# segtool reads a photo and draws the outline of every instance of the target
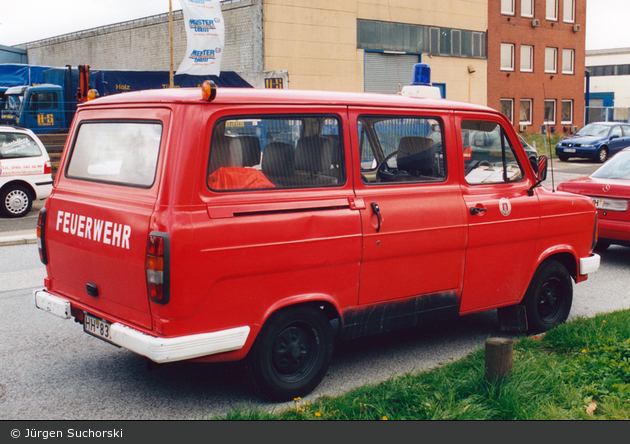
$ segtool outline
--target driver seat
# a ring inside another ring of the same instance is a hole
[[[435,177],[436,167],[434,140],[425,137],[417,136],[406,136],[401,138],[398,146],[397,163],[398,169],[407,171],[412,174],[416,172],[421,175]]]

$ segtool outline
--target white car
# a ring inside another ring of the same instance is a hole
[[[5,126],[0,126],[0,216],[12,218],[25,216],[30,211],[34,201],[47,199],[52,190],[53,179],[51,173],[51,164],[49,156],[43,144],[33,132],[27,129]]]

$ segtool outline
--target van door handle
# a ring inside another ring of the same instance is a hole
[[[373,202],[372,201],[371,206],[372,210],[374,214],[376,214],[378,222],[378,224],[376,230],[377,234],[380,231],[381,227],[381,216],[379,207],[377,203]]]
[[[469,210],[471,215],[476,216],[474,215],[478,215],[487,211],[487,209],[483,207],[471,207]]]

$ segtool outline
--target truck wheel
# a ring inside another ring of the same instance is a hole
[[[310,307],[298,307],[283,310],[271,316],[260,332],[248,356],[246,365],[249,376],[255,387],[262,396],[277,402],[292,400],[310,393],[323,379],[332,358],[334,340],[330,322],[321,310]]]
[[[0,209],[3,216],[10,218],[15,218],[24,216],[32,209],[32,200],[29,191],[21,185],[10,185],[4,188],[0,194],[0,198],[2,205]]]
[[[572,279],[565,267],[560,263],[554,260],[548,260],[539,266],[532,279],[521,304],[525,306],[528,324],[528,333],[539,333],[548,331],[566,321],[570,312],[572,303]]]

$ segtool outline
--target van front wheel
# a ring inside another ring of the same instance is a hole
[[[539,333],[548,331],[566,321],[570,312],[572,303],[572,278],[564,266],[556,261],[550,260],[541,264],[534,275],[521,304],[526,308],[528,327],[528,333]]]
[[[310,393],[322,380],[332,359],[334,339],[330,322],[321,310],[310,307],[298,307],[286,309],[272,315],[262,328],[247,358],[247,368],[250,378],[261,395],[273,401],[279,402],[292,400]]]

